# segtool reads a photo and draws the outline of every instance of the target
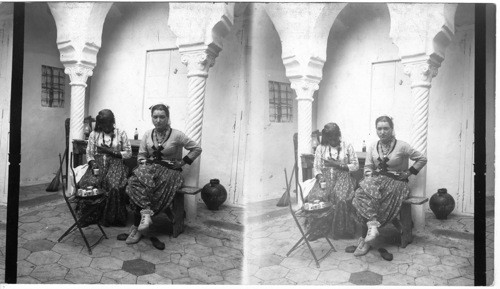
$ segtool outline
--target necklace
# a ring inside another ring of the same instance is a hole
[[[155,150],[160,150],[160,151],[164,149],[163,146],[163,145],[169,138],[172,132],[172,129],[168,129],[165,133],[161,142],[158,138],[158,134],[155,128],[153,132],[151,135],[151,140],[153,143],[153,147],[151,147]],[[156,146],[155,143],[155,139],[156,141]],[[153,137],[154,135],[154,139]]]
[[[334,148],[338,149],[337,150],[337,155],[336,160],[339,160],[340,150],[341,150],[340,145]],[[328,148],[329,150],[329,154],[331,159],[333,159],[331,151],[332,146],[330,144]]]
[[[165,131],[161,133],[156,130],[155,131],[155,137],[158,145],[163,144],[163,143],[165,140],[167,133],[168,130],[165,130]]]
[[[105,135],[103,131],[102,133],[102,145],[108,148],[110,148],[112,146],[115,134],[113,133],[115,132],[111,133],[111,138],[109,144],[110,145],[107,145],[104,137],[105,137]]]
[[[162,160],[162,155],[161,151],[164,149],[163,145],[169,138],[172,132],[172,130],[170,129],[166,131],[165,132],[164,138],[161,143],[158,138],[158,134],[156,130],[156,128],[151,136],[151,139],[153,143],[152,150],[153,148],[153,152],[152,154],[155,160]],[[156,141],[156,145],[158,146],[155,146],[153,138],[153,135],[155,135]],[[168,136],[167,134],[168,131]]]
[[[381,151],[383,158],[386,158],[394,149],[397,141],[393,138],[389,143],[385,144],[379,141],[378,143],[380,148],[379,156]]]

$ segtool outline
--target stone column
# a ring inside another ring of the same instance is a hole
[[[83,127],[85,99],[85,92],[87,85],[86,83],[89,76],[93,75],[92,67],[81,65],[76,65],[74,66],[69,66],[65,68],[65,73],[70,76],[71,96],[71,105],[70,128],[70,152],[72,149],[71,140],[76,139],[84,139]]]
[[[432,78],[436,76],[440,64],[429,59],[413,61],[403,60],[405,74],[410,75],[411,85],[411,91],[414,104],[412,119],[412,128],[411,143],[412,147],[427,156],[427,140],[428,122],[429,100],[430,91]],[[412,195],[422,197],[426,196],[426,168],[425,166],[412,181]],[[423,228],[425,224],[425,212],[423,206],[414,206],[412,209],[412,216],[417,229]]]
[[[282,58],[286,71],[286,75],[290,80],[292,89],[296,90],[298,106],[298,169],[299,181],[303,180],[300,154],[311,153],[312,109],[313,93],[318,89],[318,85],[322,78],[322,72],[326,57],[328,38],[331,28],[337,16],[348,3],[269,3],[259,5],[265,5],[265,9],[273,23],[280,37],[282,48]]]
[[[201,48],[188,50],[180,49],[182,63],[186,65],[188,70],[187,76],[188,78],[188,102],[186,128],[186,135],[197,142],[201,145],[205,94],[206,85],[209,68],[213,66],[216,58],[220,50],[219,48],[207,47],[206,46]],[[186,166],[185,185],[199,187],[200,158],[197,158],[190,166]],[[196,197],[191,195],[186,195],[186,199],[187,218],[192,219],[196,217]]]
[[[296,81],[292,79],[291,82],[291,88],[294,89],[297,95],[298,113],[298,154],[299,168],[301,168],[300,163],[301,158],[299,157],[303,154],[307,153],[311,153],[312,114],[312,109],[313,95],[315,91],[319,88],[318,83],[308,82],[304,80],[300,80]]]
[[[454,20],[457,4],[421,4],[393,3],[387,5],[390,13],[391,25],[390,36],[399,49],[399,54],[406,73],[411,77],[411,91],[414,102],[414,108],[412,120],[412,130],[411,145],[422,153],[427,155],[427,138],[428,116],[429,96],[432,78],[437,75],[437,70],[444,60],[446,48],[449,44],[454,33]],[[426,197],[426,167],[424,167],[417,176],[411,180],[412,195]],[[422,228],[425,224],[425,217],[424,206],[413,206],[412,215],[416,228]]]
[[[234,19],[234,3],[171,3],[169,6],[168,25],[177,37],[177,44],[182,61],[188,68],[188,114],[185,133],[191,138],[201,144],[205,91],[209,68],[214,65],[215,59],[222,48],[222,41],[232,27]],[[189,166],[185,166],[185,185],[197,187],[199,182],[200,157]],[[191,195],[185,195],[185,204],[188,220],[196,218],[196,197]]]

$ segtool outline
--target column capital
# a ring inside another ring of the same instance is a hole
[[[220,48],[218,47],[213,47],[205,46],[202,48],[196,49],[192,49],[180,48],[179,51],[181,55],[181,62],[186,65],[188,70],[187,77],[191,77],[196,76],[203,77],[207,78],[209,69],[211,67],[215,64],[215,59],[218,55]]]
[[[88,78],[89,77],[93,75],[93,67],[91,67],[83,65],[71,65],[73,66],[68,66],[66,67],[64,72],[68,75],[70,76],[70,85],[73,86],[80,86],[87,87],[86,83]]]
[[[97,62],[97,55],[102,43],[102,34],[104,22],[109,11],[113,3],[109,2],[103,3],[84,2],[80,3],[74,2],[50,2],[48,6],[54,18],[57,29],[57,46],[60,52],[60,60],[65,66],[69,65],[82,64],[89,66],[95,66]]]
[[[411,83],[411,87],[419,87],[417,86],[426,87],[430,87],[432,79],[437,75],[439,66],[441,62],[430,57],[426,57],[421,59],[403,59],[402,63],[404,67],[404,73],[410,77]]]
[[[312,102],[313,100],[313,95],[315,91],[319,89],[319,80],[313,79],[290,79],[291,83],[291,88],[294,89],[297,95],[296,100],[299,101],[308,101]]]

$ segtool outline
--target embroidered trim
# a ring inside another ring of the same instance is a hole
[[[382,148],[379,140],[377,143],[377,152],[379,156],[377,159],[380,163],[379,162],[378,168],[383,171],[388,171],[388,165],[387,163],[390,159],[388,157],[393,151],[397,143],[397,141],[398,140],[394,139],[394,143],[392,147],[389,152],[386,154],[382,160],[381,155]]]
[[[110,145],[106,145],[104,137],[104,132],[101,132],[102,138],[102,146],[109,148],[111,148],[112,147],[115,135],[114,130],[113,131],[111,134],[111,138]]]
[[[342,148],[341,149],[341,144],[340,144],[336,147],[337,151],[337,156],[336,160],[338,161],[340,156],[340,152]],[[331,145],[328,145],[329,153],[331,159],[333,159],[331,152],[332,145],[331,147]]]
[[[153,136],[156,132],[156,129],[154,129],[151,135],[151,137],[153,144],[152,148],[154,151],[153,150],[153,155],[154,159],[158,160],[162,160],[162,155],[161,151],[164,149],[163,144],[164,144],[167,142],[170,137],[172,133],[172,129],[170,127],[170,130],[166,138],[162,143],[162,144],[157,144],[160,146],[156,147],[154,144],[155,144],[155,139],[154,141]]]

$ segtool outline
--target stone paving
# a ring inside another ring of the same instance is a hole
[[[102,240],[92,251],[90,256],[79,232],[75,231],[58,243],[57,240],[73,222],[71,215],[59,192],[59,199],[52,202],[52,193],[45,193],[46,185],[27,189],[20,200],[31,206],[20,206],[18,249],[18,283],[23,284],[43,283],[112,284],[241,284],[243,252],[243,226],[241,222],[243,211],[241,207],[222,205],[218,211],[209,211],[203,203],[198,203],[197,219],[186,223],[186,230],[176,238],[171,237],[171,228],[163,215],[155,216],[151,232],[166,244],[165,250],[156,250],[148,238],[143,238],[138,244],[130,245],[116,239],[117,235],[128,231],[128,227],[104,227],[109,239]],[[5,269],[5,224],[0,229],[0,269]],[[91,244],[99,236],[97,226],[91,226],[83,229]],[[43,196],[51,201],[40,205],[32,206],[41,200],[31,201],[34,195],[29,192],[38,190],[36,198]],[[1,270],[0,278],[4,279],[4,271]]]
[[[356,239],[348,240],[333,240],[337,252],[333,252],[320,262],[320,268],[316,267],[313,257],[305,244],[301,246],[287,257],[286,254],[301,237],[300,233],[287,208],[278,210],[281,214],[264,222],[260,219],[255,222],[246,223],[246,233],[245,262],[248,275],[244,279],[244,284],[289,285],[362,285],[450,285],[473,286],[474,272],[473,217],[450,215],[447,220],[437,220],[431,212],[426,215],[427,226],[421,231],[414,230],[414,241],[405,248],[398,247],[398,234],[391,224],[381,230],[381,236],[375,247],[383,247],[393,254],[394,259],[386,262],[374,248],[366,256],[358,257],[344,251],[347,246],[356,244]],[[324,238],[310,243],[318,257],[323,256],[330,248]],[[492,231],[493,218],[489,218],[488,230]],[[492,260],[489,255],[488,259],[492,265]]]
[[[167,245],[164,251],[156,250],[146,237],[137,244],[129,245],[115,239],[118,234],[128,231],[128,227],[121,228],[113,227],[104,228],[109,238],[93,248],[93,254],[89,255],[81,237],[78,232],[74,232],[58,244],[57,239],[73,221],[59,193],[45,193],[46,184],[22,188],[20,199],[18,253],[18,283],[137,284],[198,284],[361,285],[433,285],[472,286],[474,277],[473,217],[450,215],[447,221],[437,220],[432,213],[427,213],[425,230],[414,231],[414,241],[405,248],[399,248],[396,230],[390,225],[382,229],[379,242],[374,246],[386,248],[395,258],[391,261],[383,260],[377,250],[370,251],[366,256],[356,257],[344,251],[347,246],[356,244],[356,240],[333,240],[337,251],[330,254],[317,267],[307,247],[303,245],[286,258],[286,253],[299,238],[300,234],[287,208],[275,207],[277,200],[248,204],[245,208],[230,206],[222,206],[219,211],[209,211],[200,201],[197,219],[186,223],[186,231],[177,238],[171,238],[171,229],[163,215],[155,217],[152,232]],[[487,204],[486,224],[487,284],[493,283],[494,220],[493,198]],[[5,207],[0,206],[0,268],[5,270]],[[319,257],[325,254],[329,248],[324,239],[310,243]],[[90,242],[96,239],[97,228],[90,227],[83,229]],[[0,278],[4,280],[4,271],[0,270]],[[243,245],[245,241],[245,253],[243,258]]]

